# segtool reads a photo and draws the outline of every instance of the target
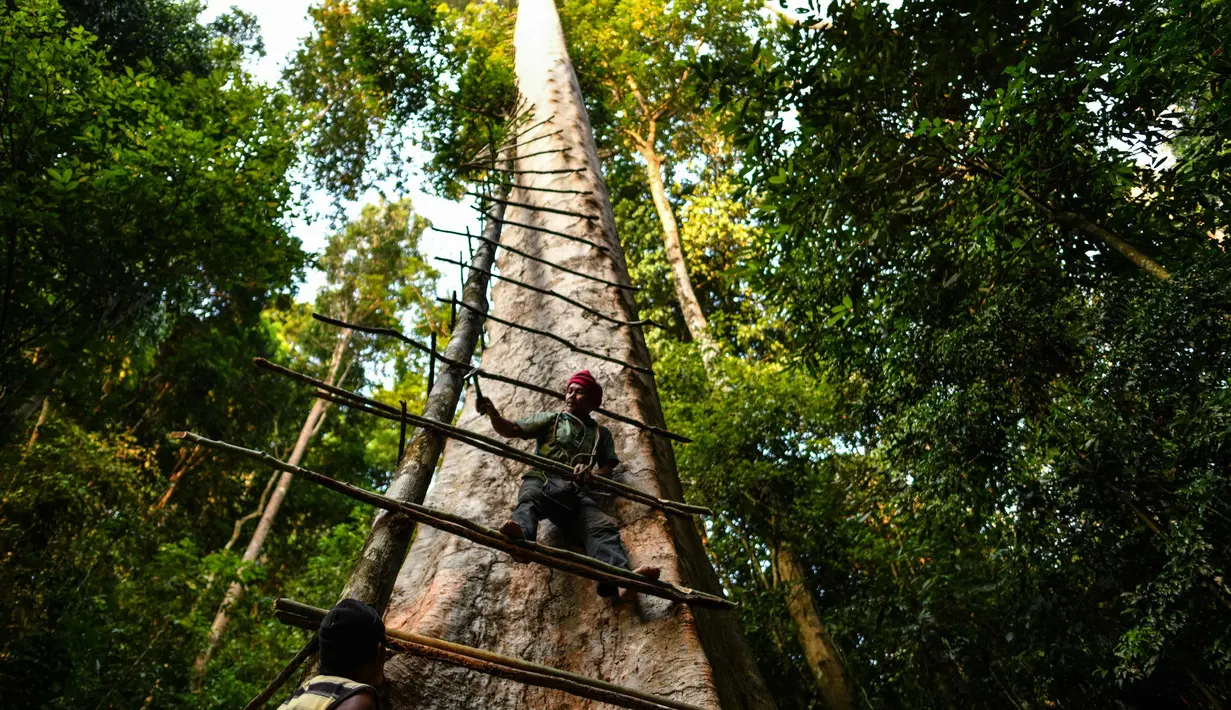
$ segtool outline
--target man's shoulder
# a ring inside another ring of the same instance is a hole
[[[534,433],[554,423],[558,413],[552,412],[541,411],[516,420],[516,424],[524,431],[528,433]]]

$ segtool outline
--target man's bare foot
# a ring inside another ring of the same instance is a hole
[[[659,580],[661,572],[660,567],[646,565],[633,570],[634,573],[648,578],[654,580]],[[633,601],[636,597],[636,591],[630,588],[620,588],[619,598],[623,601]]]
[[[514,540],[525,541],[525,534],[520,525],[510,518],[500,526],[499,531],[506,536]],[[530,560],[523,555],[514,553],[510,553],[514,560],[521,563],[526,563]]]

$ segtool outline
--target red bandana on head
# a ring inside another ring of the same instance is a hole
[[[581,387],[594,398],[596,406],[601,404],[603,396],[603,392],[602,388],[597,381],[588,370],[583,370],[573,375],[568,381],[568,385],[576,384]]]

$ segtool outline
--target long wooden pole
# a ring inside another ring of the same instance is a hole
[[[524,325],[485,313],[484,317],[488,320],[513,328],[534,334],[546,337],[563,345],[570,350],[577,353],[616,364],[634,371],[653,376],[651,368],[641,366],[601,353],[579,347],[567,339],[554,333]],[[473,310],[473,307],[462,301],[457,304],[464,310]],[[437,297],[438,302],[447,302],[447,300]]]
[[[495,530],[456,515],[417,504],[395,500],[337,480],[316,472],[286,463],[264,452],[206,438],[190,432],[176,432],[170,436],[211,448],[241,455],[261,461],[265,464],[392,513],[400,514],[408,519],[507,553],[519,559],[530,561],[600,582],[606,582],[672,601],[703,607],[728,610],[736,607],[733,602],[714,595],[678,586],[662,580],[653,580],[626,569],[605,563],[578,553],[525,540],[515,540]]]
[[[559,689],[574,695],[636,710],[661,710],[666,707],[675,710],[703,710],[697,706],[560,669],[436,638],[394,629],[386,629],[387,643],[400,651],[506,678],[530,685]],[[278,619],[284,623],[304,628],[316,628],[327,611],[280,597],[275,603]]]
[[[545,468],[563,477],[576,481],[580,479],[573,470],[557,462],[503,444],[493,439],[455,427],[439,427],[441,433],[466,445],[537,468]],[[632,486],[602,477],[590,477],[589,483],[601,488],[607,488],[607,492],[681,517],[696,515],[712,516],[712,511],[705,507],[654,497]],[[325,392],[315,392],[314,396],[327,401],[360,411],[366,414],[396,422],[398,418],[384,409],[379,409],[366,402],[349,399]],[[432,423],[420,423],[426,428],[434,428]],[[413,415],[407,414],[404,421],[412,421]]]
[[[406,420],[439,435],[452,438],[502,456],[571,478],[575,477],[573,469],[568,465],[518,449],[495,439],[438,421],[407,413]],[[589,480],[595,485],[621,496],[667,512],[685,516],[692,515],[712,515],[712,511],[707,508],[677,501],[657,498],[634,487],[607,478],[595,477]],[[391,406],[270,362],[262,358],[254,358],[255,364],[264,369],[309,384],[343,399],[359,403],[401,418],[402,414]]]
[[[389,328],[360,326],[316,313],[312,313],[315,319],[335,326],[372,334],[394,337],[423,352],[428,352],[428,347],[397,330]],[[683,443],[693,443],[690,438],[598,406],[594,412],[659,436]],[[489,372],[480,368],[476,368],[471,371],[472,375],[526,389],[558,399],[563,401],[564,395],[558,390],[551,389],[511,377]],[[436,359],[451,364],[462,366],[439,353],[435,354]],[[455,318],[456,308],[456,298],[450,304]]]
[[[360,600],[383,612],[415,532],[414,521],[406,516],[378,515],[341,595]],[[469,307],[460,311],[446,348],[446,354],[453,363],[467,362],[472,358],[483,328],[483,317],[488,307],[487,295],[488,279],[485,273],[494,264],[495,242],[499,242],[504,206],[500,203],[493,203],[486,212],[483,232],[488,241],[480,242],[471,263],[478,269],[470,272],[464,286],[462,300]],[[388,496],[393,500],[410,503],[422,503],[443,449],[445,438],[437,431],[421,428],[409,443],[388,490]],[[423,417],[440,422],[452,421],[463,387],[467,369],[454,364],[446,364],[438,374],[423,410]]]
[[[608,315],[581,302],[559,293],[553,290],[540,288],[514,278],[489,272],[489,277],[508,282],[523,288],[559,299],[582,310],[602,320],[621,326],[642,326],[651,325],[662,328],[662,326],[653,320],[647,319],[632,321],[621,320]],[[434,257],[439,261],[465,267],[465,263],[444,257]]]

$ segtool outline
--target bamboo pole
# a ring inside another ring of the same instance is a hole
[[[430,431],[523,463],[552,472],[564,477],[575,478],[574,470],[568,465],[518,449],[498,440],[432,419],[407,413],[406,420]],[[596,486],[607,489],[616,494],[664,511],[685,516],[696,514],[713,515],[710,509],[678,501],[657,498],[632,486],[602,477],[594,477],[589,480]],[[335,386],[257,357],[254,361],[261,368],[313,386],[337,396],[341,399],[361,403],[399,418],[403,416],[401,412],[391,406]]]
[[[375,335],[384,335],[394,337],[426,353],[428,347],[394,329],[356,325],[314,313],[313,318],[329,324]],[[594,411],[607,417],[669,439],[683,443],[693,443],[689,438],[659,427],[647,424],[631,417],[598,407]],[[506,376],[488,372],[479,368],[473,368],[472,374],[488,379],[501,382],[547,395],[560,400],[564,400],[564,395],[558,391]],[[460,367],[465,366],[437,352],[436,358],[448,364]],[[450,302],[451,309],[456,309],[456,299]]]
[[[603,320],[621,326],[632,326],[636,327],[650,325],[661,327],[657,322],[647,319],[632,321],[625,321],[607,315],[581,302],[549,289],[544,289],[507,276],[496,274],[487,270],[488,277],[508,282],[523,288],[559,299],[574,306]],[[467,268],[473,268],[462,262],[444,257],[434,257],[439,261]]]
[[[523,325],[494,316],[489,313],[482,314],[487,319],[514,328],[549,338],[563,345],[573,352],[609,362],[652,376],[653,372],[648,368],[632,364],[614,357],[579,347],[563,337],[550,332]],[[457,304],[464,309],[471,309],[472,307],[462,301]],[[438,302],[447,303],[447,299],[438,298]]]
[[[559,135],[564,131],[558,130],[540,135],[520,143],[511,143],[508,141],[515,141],[528,132],[552,120],[549,118],[536,124],[516,135],[510,137],[503,145],[501,150],[512,150],[549,137]],[[492,157],[487,148],[483,148],[468,161],[469,164],[473,164],[477,161],[486,158]]]
[[[703,607],[728,610],[737,606],[732,602],[717,596],[682,587],[660,580],[653,580],[626,569],[605,563],[582,554],[526,540],[515,540],[498,531],[453,514],[412,503],[395,500],[337,480],[316,472],[286,463],[264,452],[206,438],[191,432],[174,432],[171,437],[261,461],[265,464],[395,514],[400,514],[411,520],[507,553],[518,559],[523,559],[600,582],[606,582],[672,601]]]
[[[387,644],[401,652],[463,667],[530,685],[561,690],[577,696],[636,710],[661,710],[666,707],[675,710],[703,710],[697,706],[560,669],[428,636],[394,629],[386,631]],[[316,628],[327,611],[280,597],[275,603],[277,618],[284,623],[302,628]]]
[[[578,480],[575,472],[562,465],[548,466],[545,462],[549,460],[464,429],[458,429],[452,432],[441,430],[444,435],[474,448],[536,468],[547,468],[557,475],[573,480]],[[656,509],[683,517],[694,515],[713,515],[708,508],[655,497],[631,486],[607,478],[591,477],[588,482],[602,488],[607,488],[609,493],[635,501]],[[357,410],[367,414],[396,422],[399,418],[386,410],[375,408],[364,402],[360,402],[317,390],[313,395],[321,399]],[[407,421],[416,415],[407,414]]]

